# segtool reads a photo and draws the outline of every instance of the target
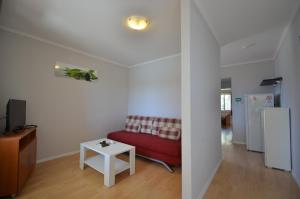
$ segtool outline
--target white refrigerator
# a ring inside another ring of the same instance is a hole
[[[269,107],[274,107],[274,95],[272,94],[255,94],[253,95],[246,95],[245,98],[245,113],[246,135],[246,140],[247,150],[259,152],[264,152],[264,139],[262,127],[261,113],[264,108]]]
[[[290,117],[288,108],[265,108],[262,112],[262,119],[264,136],[265,144],[265,164],[267,167],[281,169],[288,171],[292,170],[291,169],[291,144],[290,137],[291,139],[290,132]]]

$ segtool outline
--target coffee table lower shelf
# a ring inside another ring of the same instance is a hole
[[[84,170],[85,166],[88,166],[103,174],[104,174],[104,185],[109,188],[115,184],[115,176],[120,173],[124,171],[129,169],[130,173],[128,174],[133,175],[135,172],[135,147],[125,144],[118,142],[113,141],[106,139],[102,139],[98,140],[95,140],[83,143],[80,144],[80,170]],[[129,162],[124,161],[116,157],[116,156],[125,152],[129,152]],[[104,140],[114,143],[109,146],[105,148],[101,147],[99,143]],[[99,154],[92,157],[86,157],[86,150],[91,150]]]
[[[87,159],[86,159],[84,163],[94,169],[104,174],[104,156],[102,155],[98,155],[91,157]],[[115,175],[116,175],[130,168],[130,167],[129,163],[117,158],[115,158]]]

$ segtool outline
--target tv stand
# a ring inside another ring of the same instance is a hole
[[[36,164],[36,128],[32,128],[28,129],[25,129],[17,133],[0,136],[0,191],[0,197],[5,196],[15,196],[19,194],[24,186],[26,181],[34,169]]]

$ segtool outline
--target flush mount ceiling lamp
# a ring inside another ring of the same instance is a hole
[[[128,17],[126,21],[127,25],[129,28],[137,31],[141,31],[144,30],[149,26],[150,22],[146,17],[140,16],[132,16]]]
[[[244,45],[243,44],[242,49],[247,49],[255,46],[257,44],[255,43],[250,43],[248,44]]]

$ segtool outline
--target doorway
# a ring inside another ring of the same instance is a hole
[[[221,108],[221,124],[222,130],[221,134],[222,138],[222,144],[227,144],[231,143],[232,139],[232,95],[231,78],[225,78],[221,80],[221,90],[220,94]]]

